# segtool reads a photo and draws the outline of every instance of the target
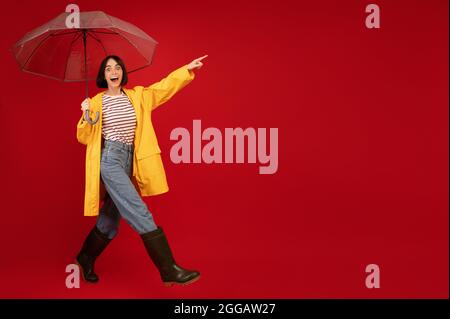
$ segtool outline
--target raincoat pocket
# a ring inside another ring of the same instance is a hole
[[[168,191],[168,187],[164,168],[160,153],[156,153],[150,154],[144,157],[140,157],[137,162],[137,170],[136,179],[143,195],[154,195],[166,192]]]

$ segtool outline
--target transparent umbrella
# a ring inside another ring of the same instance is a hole
[[[128,73],[144,68],[151,64],[158,42],[134,25],[99,11],[90,12],[79,12],[80,16],[79,28],[67,28],[65,19],[72,13],[66,12],[62,13],[51,21],[27,33],[24,37],[14,44],[10,50],[17,61],[22,71],[66,82],[86,81],[86,97],[88,97],[88,81],[96,78],[99,64],[108,55],[119,55],[127,64]],[[95,119],[91,121],[88,110],[83,114],[89,123],[94,124],[98,121],[99,115],[98,111]]]

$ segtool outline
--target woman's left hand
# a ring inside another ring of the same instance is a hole
[[[209,55],[205,55],[201,57],[194,60],[190,63],[188,65],[188,70],[190,71],[194,69],[200,69],[203,65],[204,64],[200,61],[202,60],[208,56]]]

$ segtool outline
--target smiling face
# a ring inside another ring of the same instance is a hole
[[[107,62],[105,67],[104,74],[107,84],[109,88],[113,88],[120,87],[122,82],[123,72],[122,68],[113,58],[109,58]]]

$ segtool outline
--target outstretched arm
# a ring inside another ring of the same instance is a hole
[[[206,55],[202,57],[194,60],[190,63],[172,72],[165,78],[160,81],[149,86],[144,88],[143,95],[144,93],[144,102],[150,104],[152,110],[153,110],[170,99],[173,95],[179,91],[189,83],[195,78],[194,69],[200,69],[204,64],[200,61],[208,56]]]

